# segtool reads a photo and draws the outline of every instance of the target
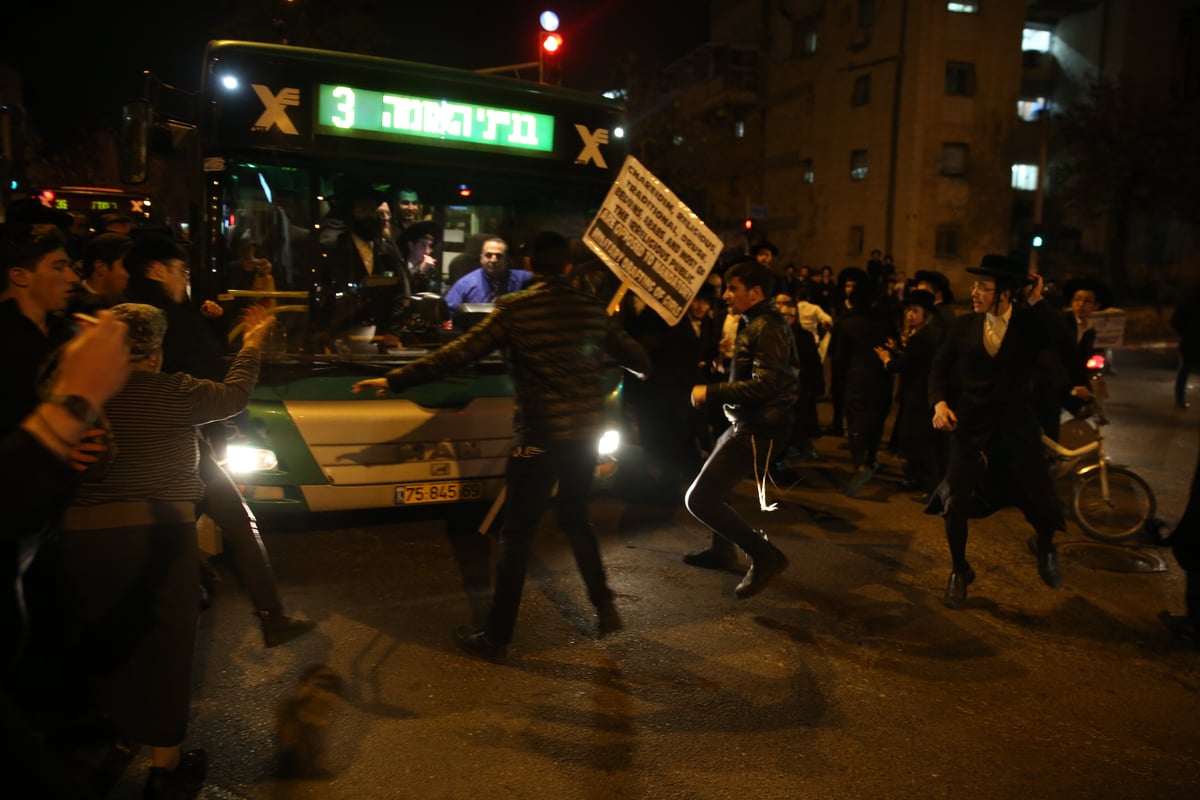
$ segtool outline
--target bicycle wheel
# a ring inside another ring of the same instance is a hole
[[[1080,527],[1090,536],[1103,541],[1119,541],[1135,536],[1142,531],[1147,520],[1155,514],[1156,502],[1152,489],[1140,476],[1125,467],[1109,466],[1107,472],[1109,499],[1104,500],[1100,470],[1095,470],[1076,482],[1072,503],[1073,514]]]

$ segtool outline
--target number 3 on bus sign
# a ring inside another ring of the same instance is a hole
[[[355,121],[355,95],[354,90],[348,87],[340,86],[333,90],[332,95],[340,101],[335,105],[336,111],[331,118],[331,122],[337,127],[346,129],[353,128]]]

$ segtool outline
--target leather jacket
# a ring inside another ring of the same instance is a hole
[[[707,402],[724,404],[726,415],[732,423],[745,425],[751,430],[789,426],[793,419],[793,406],[798,396],[799,361],[793,337],[787,323],[770,301],[765,300],[744,311],[745,324],[737,335],[728,381],[707,386]]]

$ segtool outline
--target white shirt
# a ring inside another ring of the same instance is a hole
[[[797,306],[797,321],[803,329],[810,332],[816,341],[821,340],[820,327],[822,323],[826,325],[832,324],[832,317],[819,306],[807,301],[798,301]]]
[[[1000,348],[1012,314],[1011,304],[1006,311],[999,315],[995,315],[990,312],[986,314],[984,329],[984,345],[989,354],[994,357]]]

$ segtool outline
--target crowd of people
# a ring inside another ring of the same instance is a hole
[[[5,482],[5,505],[15,511],[4,539],[10,591],[4,602],[3,722],[13,746],[5,750],[5,765],[21,797],[100,797],[120,774],[120,767],[142,746],[152,751],[146,798],[195,796],[207,770],[203,750],[184,750],[203,569],[195,525],[207,513],[219,526],[231,566],[251,599],[266,647],[281,645],[313,629],[314,623],[287,615],[255,520],[223,464],[225,419],[242,411],[257,380],[260,348],[274,321],[261,306],[250,306],[242,318],[241,349],[229,364],[210,324],[223,314],[216,302],[191,303],[186,251],[162,233],[126,234],[99,230],[76,249],[65,231],[72,217],[43,208],[16,208],[0,228],[0,349],[11,375],[0,416],[5,445],[19,448],[8,461],[10,472],[40,465]],[[77,754],[100,747],[109,755],[81,771]],[[23,459],[14,455],[40,446],[54,458]]]
[[[437,231],[414,220],[406,227],[404,281],[457,307],[481,302],[495,307],[465,334],[418,360],[355,385],[354,392],[395,393],[444,376],[499,349],[510,363],[516,411],[491,609],[483,626],[456,628],[454,641],[469,654],[499,662],[513,639],[534,532],[552,500],[605,636],[623,627],[587,511],[605,395],[601,378],[610,359],[631,374],[626,391],[653,480],[646,497],[684,506],[708,534],[707,546],[681,556],[690,567],[745,571],[734,596],[752,598],[788,567],[788,557],[733,506],[734,489],[752,478],[760,507],[768,510],[772,476],[820,459],[814,440],[842,436],[853,468],[844,493],[856,498],[878,475],[880,448],[892,449],[904,465],[899,486],[942,519],[951,567],[942,602],[959,609],[977,576],[967,557],[968,522],[1007,506],[1020,508],[1033,531],[1028,544],[1042,582],[1061,587],[1054,536],[1066,526],[1042,451],[1041,435],[1056,437],[1063,414],[1081,413],[1090,399],[1087,362],[1096,347],[1092,315],[1111,302],[1104,285],[1086,279],[1065,283],[1060,307],[1045,296],[1043,278],[1007,256],[987,255],[971,273],[970,307],[957,308],[949,279],[938,271],[920,270],[907,280],[890,258],[876,252],[864,268],[780,267],[778,247],[765,241],[719,264],[675,326],[630,294],[610,309],[593,289],[569,241],[553,231],[537,235],[518,269],[503,238],[483,235],[457,281],[447,282],[430,254]],[[227,554],[252,603],[268,648],[311,631],[312,623],[287,615],[255,520],[223,465],[223,420],[243,410],[258,377],[260,349],[275,319],[262,306],[249,306],[241,321],[241,347],[230,363],[213,334],[222,306],[190,297],[187,253],[166,236],[96,232],[73,257],[59,216],[38,210],[0,225],[0,343],[13,380],[0,403],[7,471],[4,496],[14,524],[4,540],[14,588],[5,605],[5,658],[0,709],[11,742],[5,767],[29,797],[103,797],[132,753],[148,746],[151,762],[145,798],[195,797],[208,769],[204,750],[184,748],[201,592],[196,520],[205,512],[221,526]],[[1170,540],[1189,575],[1186,617],[1164,616],[1170,627],[1200,642],[1193,505]],[[90,770],[67,768],[81,738],[104,741],[112,757]],[[384,218],[370,199],[363,207],[361,231],[377,243]],[[368,274],[383,263],[351,238],[343,243]],[[1194,345],[1182,356],[1176,403],[1186,407],[1186,370],[1195,364]],[[1182,304],[1175,325],[1195,337],[1197,311]],[[833,408],[831,425],[821,428],[816,407],[826,397]]]

